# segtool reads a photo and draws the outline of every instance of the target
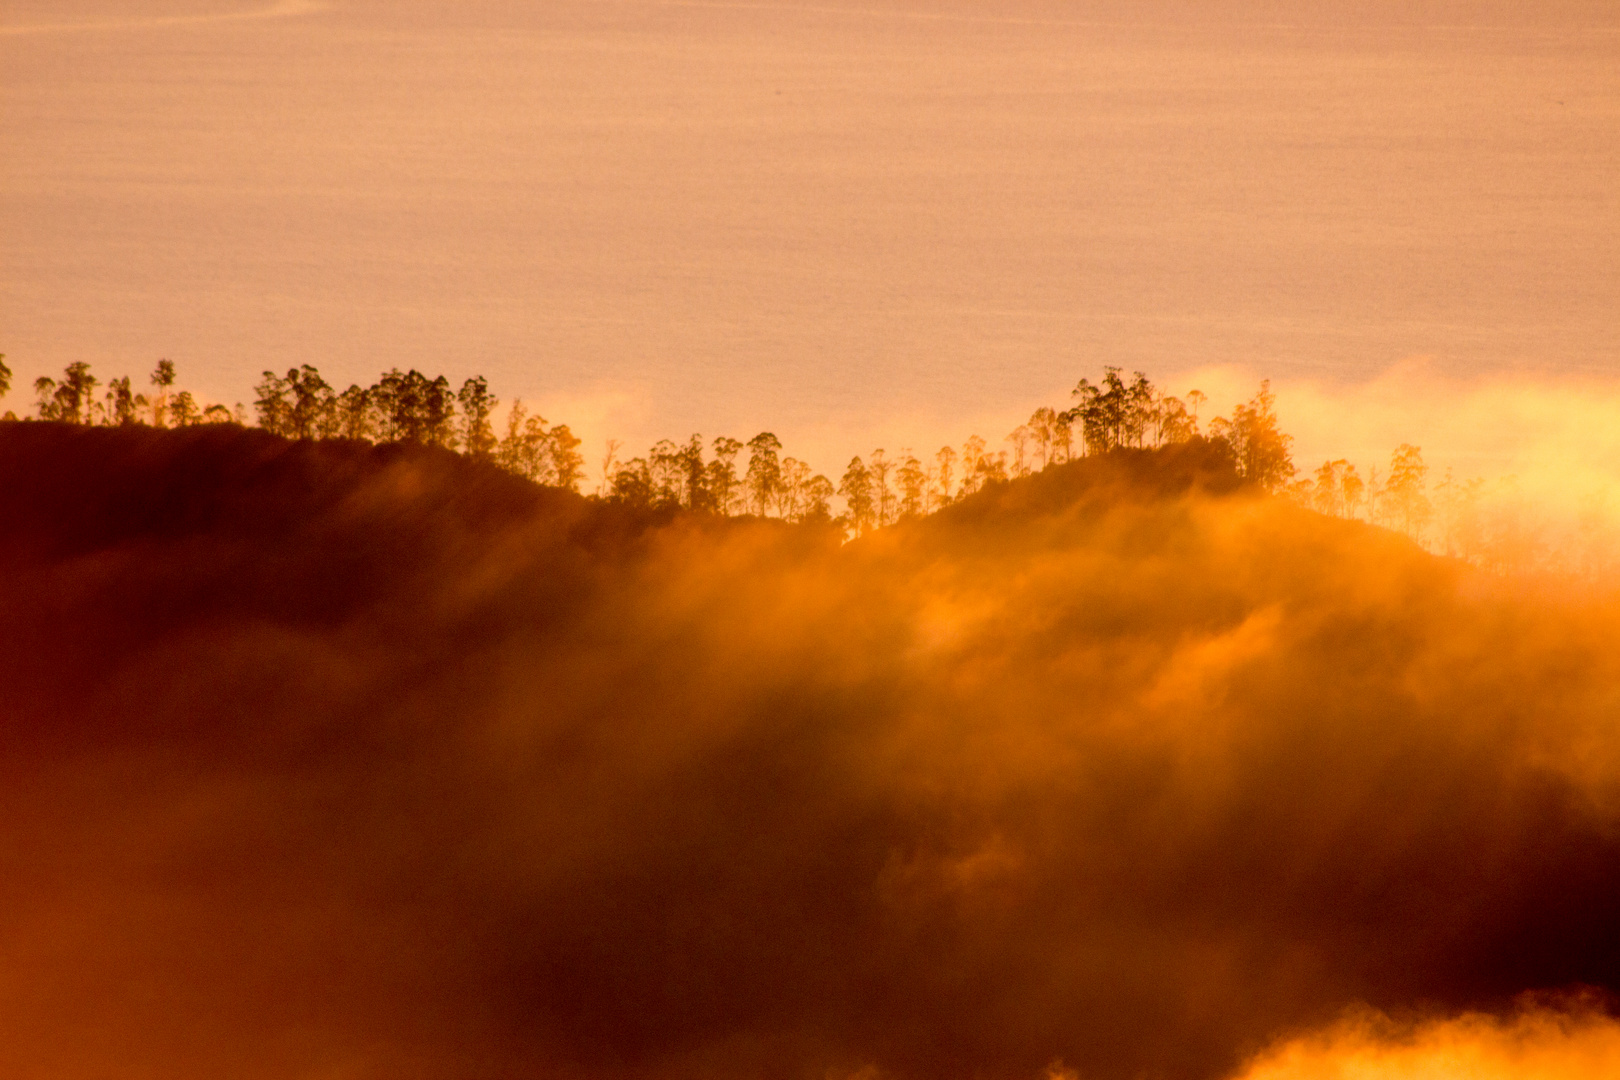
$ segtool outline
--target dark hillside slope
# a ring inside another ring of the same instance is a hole
[[[871,1065],[894,1078],[1035,1077],[1058,1059],[1089,1077],[1220,1077],[1266,1040],[1364,1001],[1386,1008],[1500,1006],[1525,989],[1620,984],[1612,915],[1620,874],[1620,622],[1607,604],[1533,596],[1428,555],[1387,532],[1310,515],[1243,489],[1207,448],[1089,460],[986,491],[947,512],[839,546],[824,532],[759,522],[631,514],[420,448],[290,443],[247,430],[95,431],[6,423],[0,447],[0,1075],[23,1077],[843,1077]]]

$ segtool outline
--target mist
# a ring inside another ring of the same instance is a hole
[[[1362,1052],[1345,1019],[1379,1009],[1413,1030],[1513,1031],[1521,994],[1585,988],[1579,1031],[1609,1032],[1604,992],[1620,986],[1612,902],[1620,883],[1619,605],[1600,589],[1557,591],[1436,557],[1385,529],[1323,517],[1246,487],[1203,441],[1062,465],[847,544],[834,529],[629,509],[538,486],[444,451],[332,441],[298,443],[239,428],[78,429],[41,423],[1,425],[0,846],[1,1072],[18,1077],[792,1077],[1274,1077],[1286,1055]]]

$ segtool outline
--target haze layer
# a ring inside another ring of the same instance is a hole
[[[1384,530],[1314,515],[1244,489],[1204,444],[1081,460],[843,546],[832,533],[759,521],[641,515],[542,488],[441,452],[281,439],[233,428],[148,431],[0,425],[0,484],[8,526],[0,545],[0,957],[0,1073],[28,1077],[839,1076],[1033,1078],[1058,1061],[1088,1077],[1221,1077],[1271,1041],[1335,1019],[1347,1007],[1501,1010],[1523,990],[1620,985],[1611,900],[1620,886],[1617,611],[1610,601],[1533,591],[1433,557]],[[1612,1029],[1583,1026],[1563,1061],[1613,1061]],[[1365,1045],[1360,1030],[1256,1066],[1264,1077],[1336,1047]],[[1513,1049],[1518,1029],[1463,1025],[1492,1047]]]

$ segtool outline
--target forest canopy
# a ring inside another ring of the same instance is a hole
[[[1367,521],[1405,534],[1430,550],[1500,570],[1542,568],[1595,576],[1615,570],[1614,539],[1590,516],[1569,535],[1550,540],[1518,504],[1499,498],[1503,483],[1445,473],[1433,479],[1419,445],[1401,443],[1381,470],[1334,458],[1301,474],[1293,460],[1293,438],[1282,430],[1269,380],[1225,416],[1200,417],[1209,398],[1195,388],[1178,397],[1165,392],[1143,373],[1108,366],[1096,382],[1081,377],[1064,406],[1041,406],[996,445],[976,435],[927,455],[877,448],[827,475],[788,452],[776,434],[765,430],[744,441],[728,436],[660,440],[641,455],[625,458],[621,441],[609,438],[597,466],[593,496],[636,507],[836,525],[851,537],[937,512],[985,488],[1082,458],[1207,440],[1248,483],[1330,516]],[[420,444],[448,449],[544,485],[579,491],[587,482],[587,464],[581,441],[566,423],[551,424],[517,399],[503,405],[482,376],[467,377],[457,389],[445,376],[390,369],[369,386],[354,384],[339,392],[311,365],[263,373],[251,408],[202,402],[177,385],[175,364],[161,359],[140,388],[127,375],[102,383],[85,363],[70,364],[59,379],[37,378],[35,418],[78,425],[184,427],[202,424],[252,425],[288,439]],[[10,389],[11,374],[0,355],[0,398]]]

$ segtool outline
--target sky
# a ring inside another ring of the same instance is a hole
[[[6,0],[0,7],[0,347],[19,376],[14,409],[34,377],[85,359],[106,377],[174,358],[184,383],[205,400],[250,402],[258,371],[312,362],[341,386],[398,365],[461,378],[476,373],[585,435],[587,451],[614,436],[636,451],[658,438],[772,431],[827,473],[875,446],[926,450],[976,432],[994,439],[1107,363],[1146,371],[1174,392],[1202,385],[1222,411],[1269,377],[1303,457],[1388,454],[1389,413],[1340,428],[1322,400],[1365,400],[1417,369],[1448,394],[1514,381],[1607,393],[1620,373],[1620,21],[1605,4],[1365,4],[957,2],[476,2]],[[1494,451],[1488,428],[1441,449],[1461,463]]]

